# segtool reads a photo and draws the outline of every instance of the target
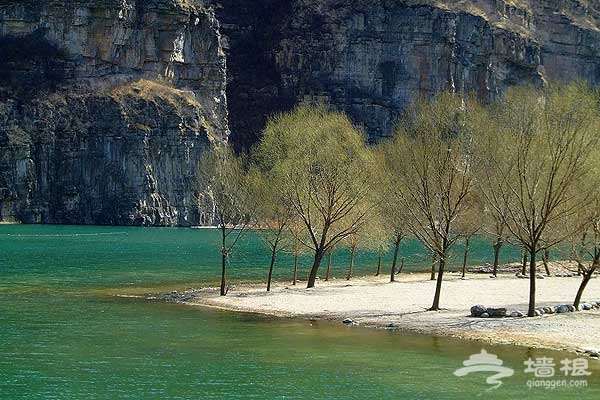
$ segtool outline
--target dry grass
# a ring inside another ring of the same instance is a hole
[[[111,96],[117,100],[121,100],[127,97],[140,98],[150,102],[158,103],[162,102],[170,105],[180,111],[184,107],[202,108],[195,96],[193,92],[175,88],[163,82],[152,81],[145,79],[140,80],[120,86],[115,87],[111,91]]]

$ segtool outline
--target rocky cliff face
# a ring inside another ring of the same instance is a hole
[[[0,1],[0,220],[43,223],[167,225],[186,225],[210,222],[205,210],[198,207],[198,197],[203,191],[193,185],[200,157],[214,141],[224,140],[228,134],[225,89],[225,59],[220,42],[219,25],[212,12],[198,4],[192,5],[183,0],[105,0],[71,1]]]
[[[249,0],[218,0],[217,14],[228,45],[230,124],[234,143],[241,148],[256,140],[267,117],[274,112],[288,109],[301,102],[323,102],[347,111],[357,123],[364,125],[372,140],[388,135],[400,111],[417,96],[429,96],[442,90],[472,92],[485,99],[494,98],[509,86],[522,83],[541,84],[546,80],[582,78],[595,83],[600,79],[599,28],[600,9],[598,1],[570,0],[404,0],[275,0],[260,6]]]
[[[199,159],[213,142],[230,139],[238,149],[247,148],[257,140],[268,117],[303,102],[323,102],[348,112],[356,122],[363,125],[372,140],[388,135],[399,113],[413,99],[446,90],[475,93],[482,99],[493,99],[511,85],[580,78],[600,84],[600,0],[92,0],[44,1],[0,0],[0,221],[166,225],[210,223],[210,210],[197,205],[205,189],[193,186]]]

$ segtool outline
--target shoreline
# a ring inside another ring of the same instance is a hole
[[[459,274],[448,274],[443,287],[441,305],[446,308],[437,312],[426,311],[433,296],[433,282],[429,280],[429,273],[397,275],[395,283],[390,283],[388,277],[366,277],[318,283],[316,288],[306,290],[304,281],[295,286],[274,281],[271,292],[266,292],[264,285],[246,284],[231,289],[226,297],[220,297],[214,288],[199,290],[196,297],[181,303],[226,311],[258,314],[281,318],[334,321],[340,323],[347,318],[351,319],[360,327],[392,330],[414,334],[446,337],[502,345],[511,345],[568,352],[593,357],[600,352],[600,344],[590,332],[600,332],[600,309],[560,314],[551,314],[530,318],[470,318],[470,306],[480,304],[492,307],[506,307],[509,313],[513,310],[526,311],[528,291],[522,289],[528,285],[528,281],[505,273],[492,280],[485,274],[467,275],[467,279],[461,280]],[[537,307],[571,303],[581,279],[576,277],[550,277],[538,280]],[[589,284],[583,299],[595,299],[593,295],[600,290],[600,279],[596,277]]]

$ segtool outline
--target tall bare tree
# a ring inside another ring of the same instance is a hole
[[[341,113],[329,111],[322,107],[302,106],[292,112],[277,116],[268,123],[258,149],[258,154],[261,161],[272,173],[283,198],[293,206],[297,217],[304,225],[308,240],[302,240],[303,244],[314,252],[314,260],[308,279],[307,287],[313,288],[321,262],[327,251],[342,240],[356,233],[360,226],[364,223],[371,208],[367,203],[372,183],[371,175],[373,160],[371,152],[366,146],[366,138],[351,122],[347,116]]]
[[[211,151],[206,152],[199,165],[198,179],[201,186],[207,188],[208,194],[208,201],[212,204],[213,214],[213,219],[217,224],[221,234],[221,272],[220,295],[225,296],[228,290],[226,282],[226,268],[229,255],[247,228],[251,220],[251,211],[248,205],[248,186],[242,160],[236,156],[226,144],[219,144]]]
[[[478,196],[475,194],[468,197],[472,203],[468,206],[469,211],[464,214],[462,218],[458,219],[457,224],[457,230],[462,234],[464,241],[464,246],[462,270],[462,278],[465,278],[471,242],[474,236],[480,232],[482,228],[483,205]]]
[[[473,185],[470,170],[471,139],[465,124],[466,115],[468,111],[467,105],[460,97],[449,94],[442,94],[432,102],[420,101],[405,114],[399,125],[396,136],[387,148],[387,172],[397,181],[391,194],[398,207],[402,207],[408,214],[406,228],[438,257],[439,264],[436,288],[431,310],[439,310],[441,291],[445,267],[450,249],[462,235],[456,228],[456,223],[469,211]]]
[[[398,180],[394,175],[388,173],[388,167],[386,164],[390,153],[394,151],[389,143],[383,143],[375,149],[375,156],[379,167],[377,171],[376,178],[375,203],[377,212],[374,218],[379,227],[379,235],[386,237],[387,244],[386,249],[391,243],[393,250],[392,262],[390,268],[390,282],[395,282],[395,275],[401,271],[397,266],[400,246],[404,238],[408,235],[407,222],[408,215],[403,206],[398,201],[394,194],[397,188]],[[381,272],[378,264],[378,271],[377,276]]]
[[[275,183],[270,174],[262,172],[258,170],[252,170],[249,176],[251,195],[251,202],[255,211],[255,222],[258,226],[258,234],[269,248],[271,254],[267,280],[267,286],[266,290],[270,292],[273,273],[278,254],[292,246],[293,241],[291,232],[289,228],[290,224],[294,215],[293,207],[280,196],[280,192],[276,188]]]
[[[478,136],[478,182],[489,206],[501,215],[508,231],[529,255],[529,316],[535,316],[536,274],[537,253],[543,248],[552,247],[572,234],[566,225],[557,230],[553,225],[560,224],[565,218],[578,212],[589,200],[589,196],[581,195],[580,191],[589,174],[590,155],[597,145],[598,120],[596,96],[583,84],[572,84],[567,86],[556,86],[546,89],[524,88],[512,89],[488,114]]]
[[[576,244],[575,260],[577,263],[577,272],[582,276],[582,280],[575,297],[573,304],[574,308],[579,308],[584,291],[595,273],[599,270],[600,266],[600,215],[597,214],[590,217],[585,223],[583,231],[579,233],[580,242]]]

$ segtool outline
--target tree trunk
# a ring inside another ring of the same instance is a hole
[[[436,254],[434,253],[433,252],[432,257],[431,273],[430,280],[432,281],[436,280],[435,268],[436,264]]]
[[[272,250],[270,266],[268,275],[267,288],[267,292],[269,292],[271,288],[272,276],[273,271],[276,259],[277,252],[277,248],[274,246]]]
[[[378,253],[378,259],[377,270],[375,276],[379,276],[381,272],[381,265],[382,257],[381,250],[379,250]]]
[[[352,278],[353,274],[354,265],[355,251],[356,246],[352,246],[351,248],[350,261],[348,274],[346,278],[346,280],[350,280]]]
[[[581,301],[581,299],[586,287],[591,279],[593,275],[594,271],[594,269],[589,270],[591,271],[586,271],[583,275],[583,279],[578,289],[573,305],[576,309],[578,309]]]
[[[529,300],[528,317],[535,317],[536,297],[536,281],[537,277],[536,276],[537,272],[536,263],[536,252],[535,247],[530,251],[529,270],[529,278],[530,282],[529,295]]]
[[[433,311],[439,311],[440,307],[439,306],[443,277],[445,266],[446,250],[444,250],[444,254],[439,257],[439,267],[436,286],[436,289],[432,306],[430,310]]]
[[[464,255],[463,259],[462,274],[462,278],[465,278],[467,261],[468,260],[468,256],[470,244],[470,237],[466,238]]]
[[[546,247],[543,251],[542,255],[542,259],[545,270],[547,276],[549,276],[551,275],[549,269],[548,260],[549,262],[549,251]]]
[[[493,276],[497,278],[497,274],[499,263],[499,258],[500,250],[502,246],[502,241],[498,240],[493,244],[494,257],[493,270]]]
[[[598,254],[598,250],[596,248],[595,255],[593,261],[592,266],[587,270],[582,267],[580,263],[578,263],[578,268],[580,271],[583,270],[583,279],[577,292],[574,302],[574,306],[577,310],[580,304],[583,293],[590,280],[591,280],[599,265],[600,261],[600,254]]]
[[[329,281],[330,275],[331,265],[332,259],[332,255],[333,251],[332,250],[328,250],[327,253],[327,267],[326,272],[325,281]]]
[[[392,263],[391,268],[392,271],[395,271],[396,269],[398,253],[399,253],[399,248],[401,241],[401,239],[397,237],[394,243],[394,250]]]
[[[320,248],[315,251],[315,255],[313,265],[310,272],[308,280],[307,288],[312,288],[315,286],[315,282],[319,267],[321,262],[324,255],[324,251],[323,248]]]
[[[222,268],[221,275],[220,292],[220,296],[226,296],[226,262],[227,258],[226,237],[226,228],[224,224],[221,224],[222,228],[221,227],[222,239],[222,246],[221,250],[222,256]]]
[[[400,274],[402,271],[404,267],[404,258],[401,259],[401,264],[399,269],[398,270],[397,274]]]
[[[294,259],[293,276],[293,280],[292,285],[296,285],[297,281],[297,273],[298,267],[297,269],[298,263],[298,255],[296,252],[294,255]]]
[[[522,266],[522,268],[521,275],[526,276],[527,274],[528,255],[525,251],[523,251]]]

